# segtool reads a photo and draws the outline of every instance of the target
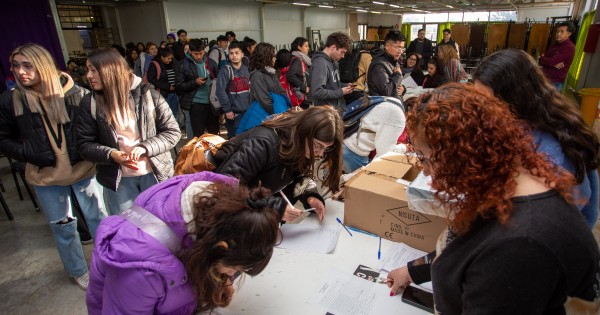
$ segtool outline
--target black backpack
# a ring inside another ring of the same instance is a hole
[[[364,96],[346,106],[346,109],[343,115],[344,127],[344,140],[359,130],[361,118],[364,116],[377,105],[385,101],[393,103],[401,107],[405,112],[405,108],[401,100],[393,97],[377,96]]]
[[[362,50],[346,54],[345,57],[338,62],[339,68],[340,78],[341,82],[346,83],[352,83],[358,80],[359,76],[359,70],[358,68],[361,56],[365,53],[369,53],[368,51]]]

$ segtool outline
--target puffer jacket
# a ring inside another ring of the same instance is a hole
[[[294,189],[297,183],[301,182],[304,178],[301,174],[294,170],[293,166],[282,161],[279,156],[280,139],[278,134],[272,129],[263,126],[259,126],[238,135],[224,144],[213,157],[218,167],[214,170],[216,173],[229,175],[239,179],[240,183],[256,188],[259,184],[269,189],[274,193],[282,191],[294,205],[299,199],[306,208],[310,208],[307,199],[312,196],[324,202],[323,198],[314,190],[304,191],[301,195],[294,196]],[[281,219],[288,204],[281,198],[276,198],[277,202],[273,206],[278,212]]]
[[[95,237],[95,246],[90,267],[90,281],[86,296],[86,301],[89,314],[193,314],[197,303],[195,293],[182,261],[152,236],[144,232],[121,216],[111,216],[102,220]],[[182,248],[190,248],[192,244],[181,211],[181,194],[191,184],[197,181],[224,182],[235,187],[238,182],[233,178],[208,172],[194,174],[178,176],[149,188],[138,196],[134,203],[152,213],[165,222],[182,241]]]
[[[52,148],[44,125],[42,116],[38,113],[32,113],[26,103],[25,97],[23,100],[23,115],[15,116],[13,98],[14,90],[3,93],[0,99],[0,152],[11,158],[32,164],[41,168],[50,166],[53,167],[56,163],[55,153]],[[67,150],[71,164],[73,165],[82,160],[76,146],[76,133],[75,122],[79,113],[79,104],[81,100],[90,91],[75,85],[65,93],[65,106],[71,122],[63,124],[64,138],[67,142]],[[71,79],[64,72],[61,76],[61,83],[65,86],[66,82]]]
[[[197,67],[188,55],[179,63],[178,68],[175,72],[175,86],[176,92],[180,95],[179,102],[181,109],[189,111],[197,90],[199,87],[195,81],[198,77],[198,71]],[[214,80],[215,78],[208,62],[205,63],[205,68],[209,71],[211,80]]]
[[[137,118],[137,124],[141,139],[140,145],[146,149],[152,169],[159,182],[163,181],[173,176],[174,172],[172,159],[169,151],[176,145],[180,137],[180,133],[178,125],[172,114],[168,104],[162,96],[148,84],[141,83],[141,78],[135,77],[131,92],[135,105],[135,114]],[[108,123],[106,116],[102,111],[97,110],[94,116],[91,111],[91,100],[93,93],[85,97],[80,105],[81,109],[77,126],[78,139],[77,146],[83,158],[97,164],[97,179],[100,184],[116,192],[121,178],[121,166],[110,157],[111,152],[119,149],[115,127]],[[147,104],[145,95],[146,91],[150,91],[153,104]]]
[[[398,72],[394,72],[393,70],[397,65],[397,61],[389,54],[383,51],[374,56],[369,68],[367,78],[368,76],[368,85],[369,95],[374,96],[388,96],[398,98],[397,89],[402,79],[402,74]]]

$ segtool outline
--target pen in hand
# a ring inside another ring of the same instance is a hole
[[[344,228],[350,235],[351,236],[353,236],[351,232],[349,230],[342,222],[339,218],[336,218],[337,222],[341,224]]]

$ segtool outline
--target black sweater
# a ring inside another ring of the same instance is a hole
[[[494,220],[478,220],[466,235],[458,237],[447,246],[432,264],[431,270],[436,310],[441,314],[565,314],[564,302],[569,297],[600,303],[600,256],[598,245],[577,208],[569,204],[554,190],[543,193],[513,198],[513,214],[505,226]]]

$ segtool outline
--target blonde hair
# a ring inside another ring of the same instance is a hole
[[[456,49],[451,45],[441,45],[439,46],[438,47],[438,56],[440,52],[441,53],[443,54],[442,58],[440,58],[440,62],[442,66],[443,67],[449,64],[451,59],[458,59],[458,55]]]
[[[102,86],[102,90],[94,92],[94,97],[98,106],[97,108],[105,113],[109,123],[122,128],[127,127],[129,118],[133,117],[133,110],[132,105],[129,99],[133,74],[125,59],[115,50],[111,48],[104,48],[95,50],[88,55],[88,61],[95,67],[98,72]]]
[[[60,72],[57,67],[54,59],[48,51],[43,47],[37,44],[28,44],[18,47],[11,53],[9,60],[14,77],[19,78],[13,67],[13,60],[16,55],[22,55],[31,63],[40,79],[41,91],[41,95],[48,104],[47,115],[50,120],[63,124],[70,121],[64,102],[64,92],[60,80]],[[43,114],[42,106],[37,93],[30,87],[24,86],[19,79],[16,79],[17,88],[13,97],[15,115],[19,116],[23,114],[23,105],[27,105],[30,111],[36,113]],[[27,101],[23,104],[22,96]]]

